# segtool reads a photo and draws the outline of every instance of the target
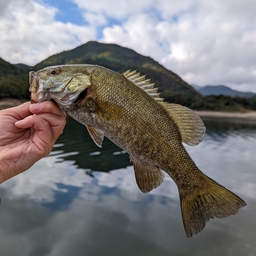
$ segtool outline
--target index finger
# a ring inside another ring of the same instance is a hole
[[[45,102],[34,103],[29,106],[29,110],[34,114],[51,113],[55,115],[62,116],[66,117],[65,116],[64,112],[60,110],[60,109],[54,102],[50,101],[43,101]]]
[[[18,106],[2,110],[1,111],[2,114],[7,115],[13,117],[18,120],[20,120],[32,114],[31,113],[29,109],[30,103],[29,101]]]

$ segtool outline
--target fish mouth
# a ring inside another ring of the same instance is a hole
[[[83,100],[86,96],[88,92],[88,87],[84,88],[83,86],[75,91],[70,91],[68,87],[68,85],[72,79],[69,80],[61,86],[59,91],[50,89],[54,89],[49,86],[50,85],[47,86],[46,82],[38,76],[36,72],[31,71],[29,74],[30,87],[29,90],[31,93],[31,104],[48,100],[52,100],[58,104],[62,109],[70,110],[71,109]]]
[[[48,91],[49,90],[45,90],[44,85],[44,83],[36,73],[37,72],[32,71],[30,72],[29,73],[29,81],[30,85],[29,90],[31,93],[30,97],[31,99],[31,103],[35,103],[40,102],[51,99],[49,94]]]

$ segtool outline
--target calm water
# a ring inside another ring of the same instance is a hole
[[[207,133],[203,142],[195,147],[187,147],[190,154],[201,170],[240,196],[247,202],[248,206],[242,209],[237,215],[224,219],[214,219],[208,223],[202,233],[190,239],[186,237],[182,224],[177,189],[173,181],[168,176],[160,187],[147,194],[141,193],[137,187],[128,155],[106,139],[101,150],[94,145],[85,128],[74,121],[69,121],[64,133],[59,139],[51,155],[38,162],[28,171],[6,182],[0,186],[0,194],[2,201],[0,208],[0,255],[39,256],[101,255],[122,256],[183,256],[187,255],[256,256],[256,250],[256,154],[256,123],[247,121],[214,119],[206,120]]]

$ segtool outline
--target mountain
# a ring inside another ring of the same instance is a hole
[[[16,67],[16,66],[11,64],[0,58],[0,98],[5,98],[9,97],[14,98],[29,98],[28,85],[28,73],[25,71]]]
[[[177,75],[171,71],[165,68],[157,62],[152,59],[152,58],[141,55],[130,49],[114,44],[107,44],[91,41],[72,50],[62,52],[54,55],[41,62],[33,67],[34,70],[38,70],[47,66],[63,64],[95,64],[100,65],[121,73],[127,70],[137,70],[144,74],[154,82],[161,92],[182,92],[193,95],[199,95],[199,93],[191,86],[184,81]]]
[[[256,93],[248,92],[242,92],[234,90],[226,86],[222,85],[213,85],[199,86],[193,85],[194,88],[204,96],[213,95],[223,95],[232,97],[251,98],[255,96],[256,96]]]
[[[20,69],[27,71],[29,71],[33,68],[32,67],[25,64],[19,63],[17,64],[15,64],[13,65]]]
[[[201,95],[191,86],[181,79],[178,75],[167,69],[151,58],[142,55],[130,49],[114,44],[105,44],[93,41],[91,41],[74,49],[56,54],[39,63],[33,67],[23,64],[19,64],[13,65],[1,59],[0,60],[0,98],[8,97],[17,98],[28,98],[29,94],[28,89],[29,85],[28,78],[28,72],[31,70],[37,71],[47,66],[66,64],[95,64],[107,67],[120,73],[122,73],[127,70],[137,70],[144,74],[154,82],[159,89],[159,91],[166,94],[181,93],[188,95],[201,97]]]
[[[73,49],[56,54],[52,56],[32,67],[24,64],[19,64],[13,65],[0,58],[0,98],[18,98],[29,99],[29,89],[28,72],[32,70],[36,71],[47,66],[66,64],[94,64],[101,65],[121,73],[127,70],[137,70],[144,74],[153,81],[162,93],[162,97],[169,102],[181,104],[192,109],[203,110],[218,110],[233,111],[256,110],[256,97],[248,98],[233,98],[225,95],[230,95],[234,96],[247,97],[252,94],[238,92],[224,86],[215,86],[220,90],[206,93],[203,87],[196,87],[196,89],[185,82],[177,75],[149,57],[144,56],[130,49],[114,44],[105,44],[92,41]],[[210,94],[216,94],[208,97],[201,96]],[[206,90],[208,87],[213,88],[211,86],[205,86]]]

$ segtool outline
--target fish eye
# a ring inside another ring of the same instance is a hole
[[[56,69],[51,70],[51,72],[49,72],[53,75],[56,75],[60,73],[60,71],[57,67]]]

